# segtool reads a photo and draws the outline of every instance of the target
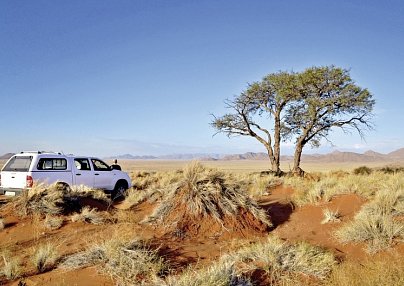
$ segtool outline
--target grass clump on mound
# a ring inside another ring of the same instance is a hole
[[[103,191],[93,189],[83,186],[76,186],[71,188],[67,188],[64,186],[57,183],[51,185],[39,184],[36,185],[31,189],[22,193],[14,199],[11,205],[16,210],[18,214],[24,216],[33,214],[50,215],[56,215],[70,213],[81,209],[80,199],[89,198],[103,203],[104,204],[110,204],[110,200]]]
[[[203,230],[200,229],[204,219],[212,220],[222,228],[247,228],[251,224],[257,223],[263,225],[267,228],[272,225],[265,211],[259,208],[256,202],[247,195],[243,185],[230,177],[226,177],[222,172],[206,168],[198,162],[193,162],[184,169],[182,179],[177,183],[168,186],[166,190],[162,191],[163,197],[159,205],[155,210],[152,215],[146,218],[145,222],[150,223],[156,222],[160,224],[164,224],[167,228],[181,233],[192,232],[191,228],[194,226],[194,230]]]

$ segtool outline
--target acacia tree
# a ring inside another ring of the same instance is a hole
[[[293,173],[300,175],[304,174],[300,166],[302,150],[308,142],[314,147],[318,147],[322,139],[329,141],[328,134],[334,127],[340,128],[345,132],[357,131],[359,135],[363,138],[365,130],[372,129],[371,121],[372,113],[375,102],[372,98],[372,94],[366,89],[357,86],[351,78],[348,70],[339,68],[333,66],[315,67],[309,68],[297,75],[299,97],[289,106],[286,112],[282,128],[282,133],[285,139],[293,137],[297,139],[295,147]]]
[[[247,90],[243,92],[232,100],[225,100],[226,107],[233,111],[220,117],[215,117],[211,124],[217,131],[225,134],[229,137],[234,136],[249,136],[254,138],[260,142],[266,148],[273,172],[277,174],[281,174],[280,165],[280,150],[282,122],[282,118],[284,111],[292,100],[298,96],[298,89],[295,73],[279,72],[267,75],[261,82],[256,82],[248,86]],[[261,122],[266,120],[265,128]]]

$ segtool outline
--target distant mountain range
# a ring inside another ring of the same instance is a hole
[[[369,150],[362,154],[361,153],[336,151],[326,154],[302,154],[302,162],[365,162],[384,162],[404,161],[404,148],[402,148],[386,154],[384,154]],[[221,160],[225,161],[236,160],[268,160],[268,157],[266,153],[260,153],[248,152],[243,154],[222,155],[220,154],[205,154],[201,153],[193,154],[178,154],[159,156],[147,156],[149,155],[138,156],[130,154],[126,154],[108,157],[104,159],[136,160],[193,160],[195,159],[203,161],[212,161]],[[281,156],[281,161],[293,161],[293,156]],[[0,156],[0,159],[9,159],[14,153],[8,153]]]
[[[362,154],[361,153],[336,151],[326,154],[302,154],[302,162],[363,162],[404,161],[404,148],[402,148],[387,154],[384,154],[369,150]],[[161,156],[136,156],[128,154],[105,158],[108,159],[117,159],[158,160],[189,160],[196,159],[204,161],[212,161],[221,160],[225,161],[236,160],[268,160],[268,155],[265,153],[260,153],[249,152],[242,154],[223,155],[217,154],[177,154]],[[281,161],[292,161],[294,156],[289,156],[281,156]]]

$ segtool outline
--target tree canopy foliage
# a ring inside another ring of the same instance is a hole
[[[346,132],[357,131],[362,138],[365,130],[371,129],[371,123],[372,111],[375,103],[370,92],[366,89],[359,87],[351,78],[348,70],[332,66],[312,67],[300,72],[287,72],[283,71],[267,75],[261,81],[248,85],[247,89],[233,99],[224,101],[231,112],[219,117],[215,117],[211,124],[216,130],[229,136],[251,136],[266,147],[272,170],[277,174],[281,173],[280,166],[280,145],[281,141],[295,140],[295,148],[293,172],[302,174],[300,167],[300,160],[303,149],[307,143],[314,147],[320,146],[322,139],[329,140],[329,133],[332,128],[340,128]]]

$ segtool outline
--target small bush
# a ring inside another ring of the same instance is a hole
[[[4,219],[0,218],[0,230],[3,230],[5,227]]]
[[[379,169],[378,170],[378,171],[383,173],[386,174],[395,174],[404,172],[404,167],[392,166],[386,166],[384,167],[383,167]]]
[[[41,245],[36,249],[33,255],[32,260],[33,263],[38,272],[41,273],[53,267],[55,262],[57,253],[56,254],[55,246],[49,243],[43,245]]]
[[[353,174],[358,175],[370,175],[372,173],[372,169],[366,166],[362,166],[357,168],[356,167],[353,171]]]

